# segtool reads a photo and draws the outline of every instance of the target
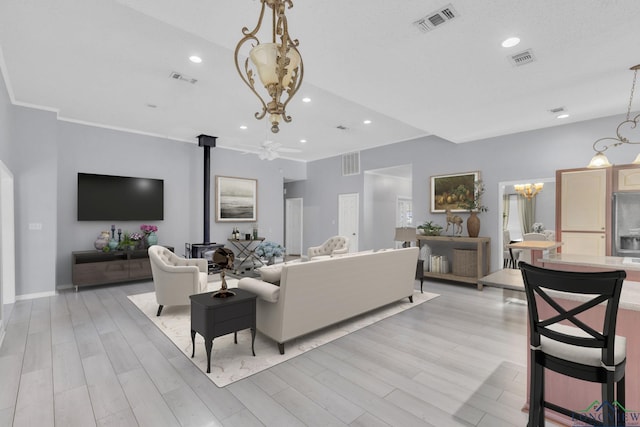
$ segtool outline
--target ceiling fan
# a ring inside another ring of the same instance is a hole
[[[258,157],[262,160],[273,160],[279,157],[279,153],[298,153],[302,150],[287,147],[283,147],[281,143],[268,140],[265,140],[261,145],[260,149],[258,153]]]

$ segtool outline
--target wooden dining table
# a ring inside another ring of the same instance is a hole
[[[543,264],[539,261],[543,256],[544,251],[555,251],[556,248],[562,246],[562,242],[550,241],[523,241],[512,243],[506,246],[509,248],[511,255],[513,249],[523,249],[523,256],[528,259],[520,259],[532,265],[541,266]]]

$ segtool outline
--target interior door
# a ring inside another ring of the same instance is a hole
[[[359,193],[351,193],[349,194],[342,194],[338,196],[338,234],[347,237],[350,243],[349,252],[358,252],[358,247],[359,207]]]
[[[290,198],[285,200],[285,241],[286,253],[289,255],[302,255],[303,239],[303,198]]]

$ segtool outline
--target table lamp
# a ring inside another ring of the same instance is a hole
[[[416,229],[415,227],[399,227],[395,229],[395,236],[394,241],[402,241],[403,243],[402,247],[405,248],[410,246],[412,241],[415,241],[417,236]]]

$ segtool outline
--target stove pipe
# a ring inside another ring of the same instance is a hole
[[[202,134],[198,136],[198,145],[204,148],[204,201],[203,244],[210,244],[210,207],[211,185],[210,158],[210,151],[212,147],[216,147],[216,143],[217,137]]]

